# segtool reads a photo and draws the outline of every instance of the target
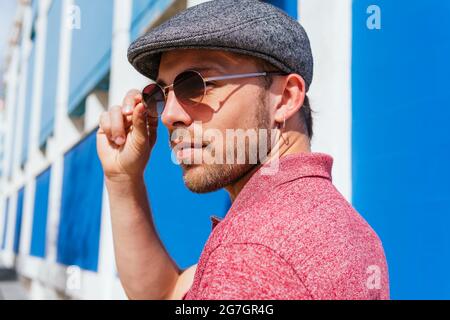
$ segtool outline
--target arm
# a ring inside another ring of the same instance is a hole
[[[153,222],[143,178],[138,180],[129,180],[117,181],[106,179],[106,185],[109,193],[115,254],[117,266],[121,281],[126,293],[130,299],[163,299],[172,298],[176,299],[181,297],[170,297],[180,276],[181,271],[165,249],[156,231]]]
[[[181,299],[192,283],[195,266],[183,272],[172,259],[164,247],[154,227],[151,211],[143,176],[144,171],[149,159],[151,151],[156,140],[156,132],[157,120],[148,117],[142,104],[140,94],[136,91],[130,91],[124,101],[124,106],[114,107],[102,114],[100,121],[100,127],[97,134],[97,149],[105,175],[105,182],[109,197],[113,236],[116,262],[121,282],[127,295],[131,299]]]

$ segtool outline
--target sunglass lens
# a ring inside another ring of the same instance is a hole
[[[187,71],[180,74],[175,78],[174,85],[174,91],[177,98],[179,102],[185,106],[193,106],[201,102],[204,96],[205,92],[205,84],[203,79],[201,75],[194,71]]]
[[[144,88],[142,93],[143,99],[144,104],[148,110],[150,116],[155,118],[161,116],[164,109],[165,103],[165,98],[164,93],[162,89],[159,85],[155,84],[151,84]]]

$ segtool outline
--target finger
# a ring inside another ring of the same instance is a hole
[[[147,119],[147,113],[145,108],[143,104],[139,103],[135,108],[133,112],[132,120],[133,124],[133,130],[132,132],[138,144],[143,145],[147,142],[148,138]]]
[[[132,126],[133,122],[132,120],[133,118],[132,113],[131,115],[127,115],[125,116],[124,114],[124,127],[126,132],[128,132],[128,129]]]
[[[124,144],[126,139],[125,129],[124,124],[124,117],[122,113],[121,108],[120,106],[115,106],[111,108],[109,112],[111,121],[111,131],[112,139],[116,144],[120,146]]]
[[[124,115],[132,115],[133,111],[137,104],[141,102],[142,100],[142,96],[140,91],[136,89],[129,90],[125,97],[122,104],[122,111]]]
[[[150,130],[156,130],[158,125],[158,120],[160,120],[156,117],[150,116],[147,110],[147,120],[148,126]],[[143,106],[144,108],[145,110],[145,106]]]
[[[106,138],[111,139],[111,122],[109,114],[109,112],[103,112],[100,117],[99,126],[99,133],[103,133],[108,137]]]
[[[148,129],[149,143],[152,147],[156,142],[157,134],[157,128],[159,121],[160,120],[156,117],[153,117],[148,114],[148,110],[147,112],[147,119]]]

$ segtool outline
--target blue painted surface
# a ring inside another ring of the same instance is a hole
[[[93,132],[69,152],[65,155],[64,162],[63,187],[62,194],[59,230],[57,245],[57,262],[67,265],[76,265],[83,269],[93,271],[97,271],[98,265],[98,259],[101,216],[103,185],[103,173],[101,165],[97,155],[96,146],[96,132]]]
[[[4,214],[3,225],[2,240],[1,249],[4,250],[5,250],[6,246],[7,233],[8,227],[9,209],[9,205],[10,199],[8,198],[7,197],[6,202]]]
[[[297,1],[293,0],[267,0],[269,1],[265,1],[280,8],[296,20],[298,17],[298,5]]]
[[[450,132],[448,124],[450,117],[450,97],[448,87],[448,76],[450,72],[450,2],[437,0],[421,1],[359,0],[353,2],[353,98],[353,203],[377,232],[383,242],[389,266],[392,299],[450,299],[450,293],[450,211],[450,169],[447,163],[450,156]],[[377,4],[381,10],[381,30],[369,30],[366,26],[367,6]]]
[[[36,182],[35,200],[34,203],[33,219],[32,234],[30,250],[30,255],[41,258],[45,258],[46,252],[46,242],[47,220],[48,213],[49,191],[51,172],[51,167],[37,177]]]
[[[24,188],[21,188],[18,193],[17,204],[16,214],[15,229],[13,246],[13,250],[15,254],[18,254],[20,249],[21,232],[22,228],[23,207],[24,203]]]
[[[63,1],[52,1],[52,4],[48,12],[48,18],[45,55],[44,69],[43,94],[39,141],[40,146],[44,145],[48,137],[53,133],[56,105],[56,98],[58,83],[60,39],[62,17]]]
[[[72,33],[72,45],[70,67],[69,106],[69,114],[77,114],[77,108],[81,105],[86,97],[108,73],[110,67],[112,34],[113,12],[114,6],[111,0],[75,0],[74,4],[80,8],[81,17],[81,24],[80,29],[74,29]]]
[[[174,1],[172,0],[133,0],[132,13],[131,35],[131,39],[134,40],[144,32],[144,30],[148,28],[149,24],[157,19]]]

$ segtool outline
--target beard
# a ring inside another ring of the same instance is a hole
[[[235,183],[253,169],[260,164],[258,159],[256,164],[249,161],[250,157],[249,154],[252,149],[246,140],[245,157],[245,164],[235,163],[231,164],[227,163],[221,164],[186,164],[180,163],[183,170],[183,179],[185,184],[188,189],[195,193],[206,193],[213,192]],[[267,150],[270,152],[271,147],[270,122],[269,112],[265,106],[265,91],[263,91],[257,99],[258,105],[255,109],[255,114],[251,117],[252,121],[247,127],[254,130],[258,133],[258,129],[267,129],[269,134],[267,145]],[[235,143],[232,152],[234,155],[234,159],[236,159],[237,149]],[[259,144],[259,135],[258,137],[258,146]]]
[[[203,164],[199,165],[182,165],[184,173],[183,176],[184,182],[187,188],[193,192],[198,193],[207,193],[216,191],[221,189],[236,182],[255,166],[255,164]]]

